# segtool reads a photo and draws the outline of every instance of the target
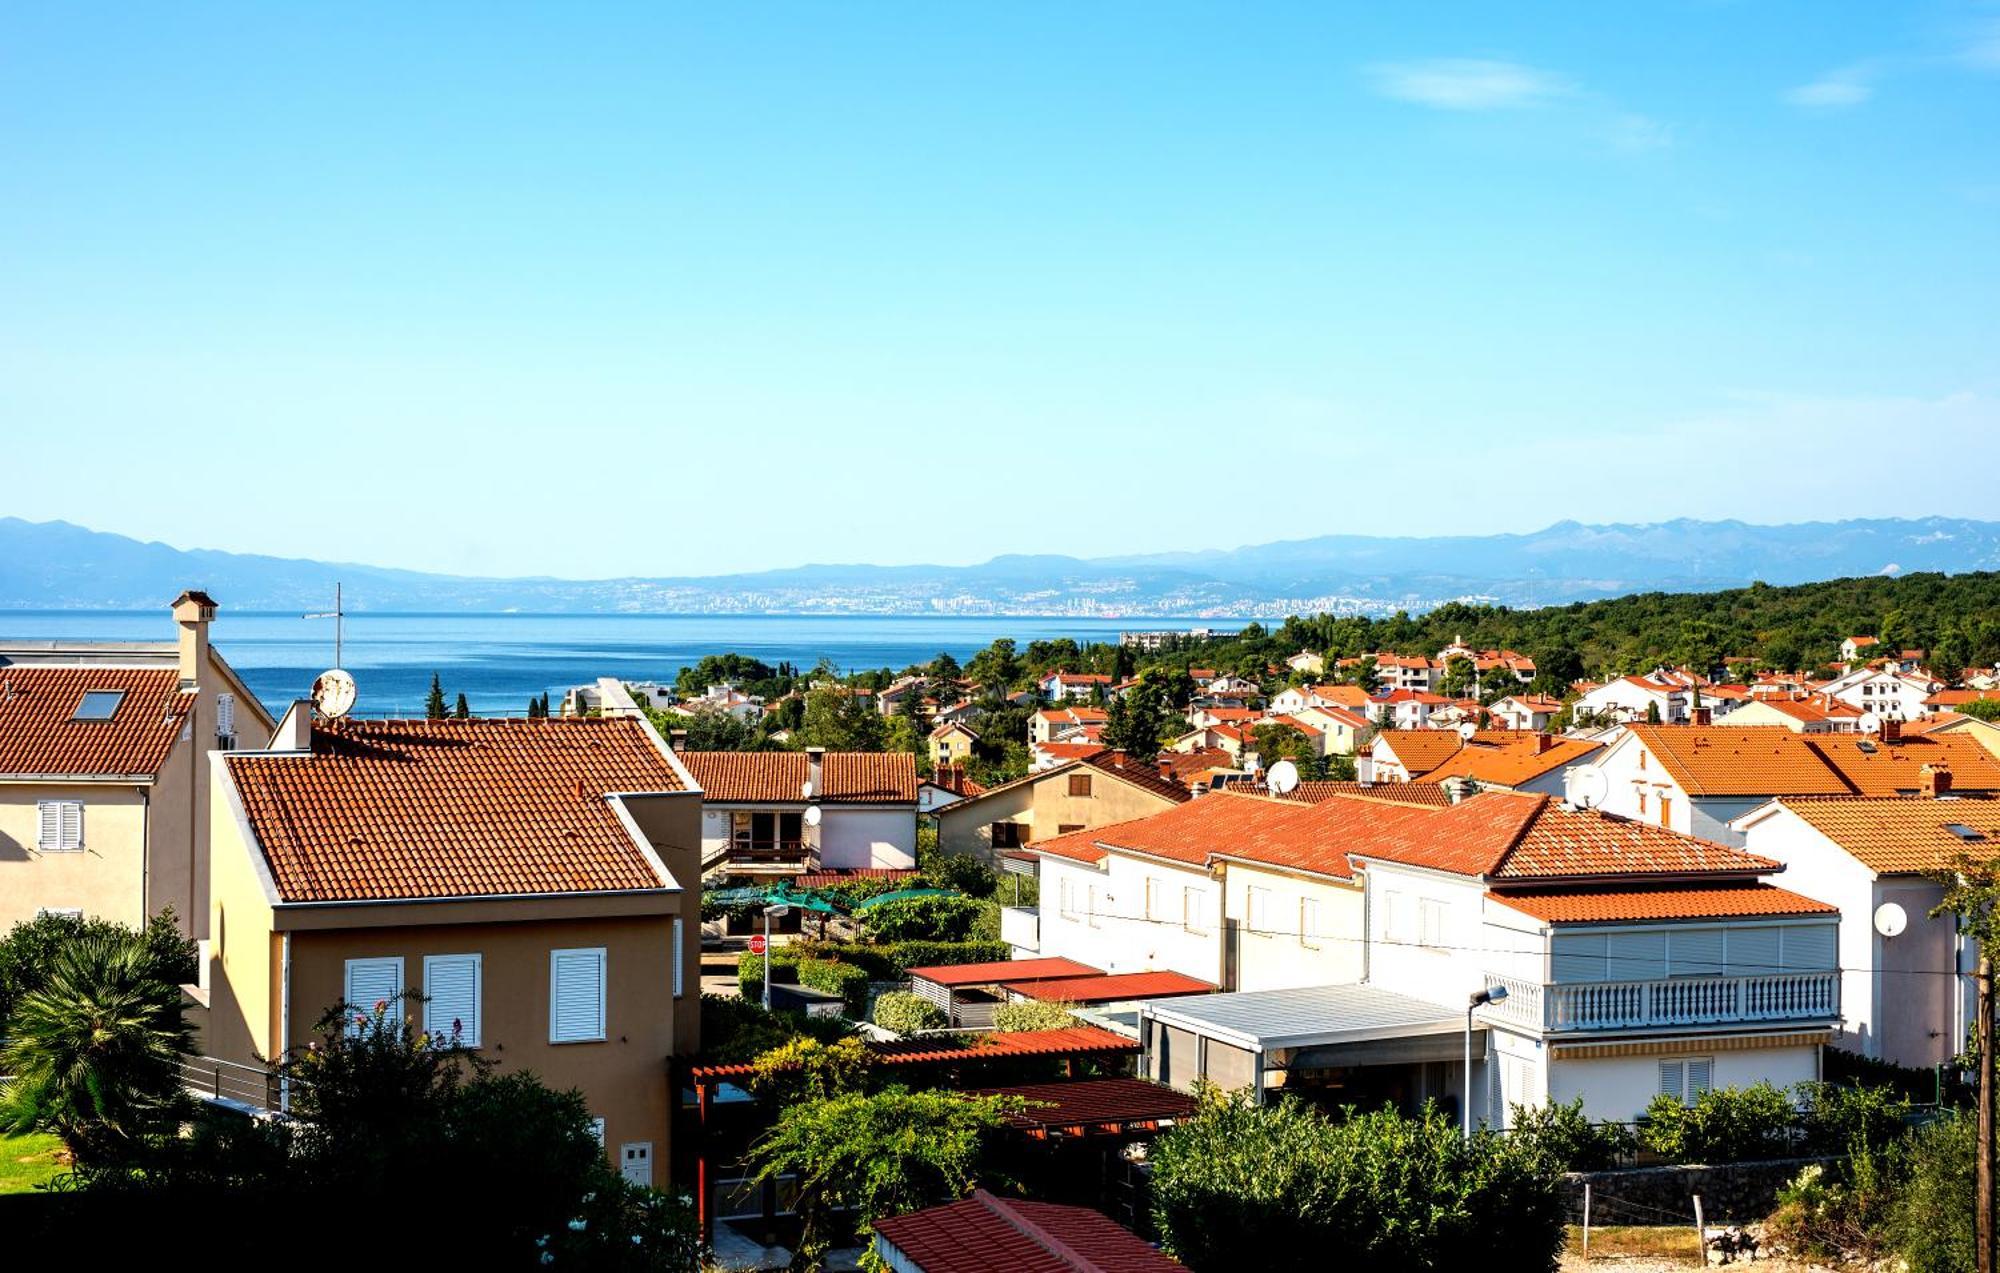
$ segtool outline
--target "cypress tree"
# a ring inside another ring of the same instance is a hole
[[[465,720],[471,717],[468,700],[464,693],[460,691],[457,695],[453,714],[456,719]]]
[[[447,715],[447,707],[439,676],[434,672],[431,686],[426,700],[425,709],[426,718],[430,720],[444,719]]]

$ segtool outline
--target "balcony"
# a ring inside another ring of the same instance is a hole
[[[1506,976],[1489,976],[1488,984],[1504,985],[1509,992],[1505,1001],[1480,1010],[1487,1019],[1549,1033],[1830,1021],[1839,1016],[1839,977],[1834,971],[1739,977],[1694,977],[1652,981],[1577,983],[1545,985]]]
[[[1038,907],[1004,907],[1001,911],[1000,934],[1002,941],[1022,950],[1036,953],[1039,949],[1039,916]]]
[[[804,840],[754,840],[740,839],[705,855],[703,862],[703,872],[720,869],[742,874],[794,875],[815,870],[819,859],[816,846]]]

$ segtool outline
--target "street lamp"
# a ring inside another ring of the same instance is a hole
[[[1472,1083],[1472,1039],[1473,1015],[1476,1009],[1482,1006],[1501,1002],[1508,997],[1508,990],[1502,985],[1491,985],[1470,996],[1466,1013],[1462,1110],[1462,1135],[1469,1141],[1472,1129],[1471,1099]]]
[[[768,1013],[771,1007],[771,920],[774,916],[782,918],[790,913],[791,906],[781,904],[767,907],[763,911],[764,925],[764,939],[762,1005]]]

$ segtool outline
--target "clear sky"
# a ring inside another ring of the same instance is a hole
[[[0,33],[0,511],[198,546],[492,574],[706,573],[825,560],[968,562],[1005,551],[1091,554],[1210,547],[1333,532],[1426,534],[1530,529],[1551,521],[2000,513],[1991,467],[2000,413],[2000,7],[1962,3],[1421,4],[926,3],[11,6]]]

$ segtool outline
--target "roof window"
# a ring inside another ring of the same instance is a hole
[[[1942,824],[1944,829],[1963,841],[1983,841],[1988,838],[1984,833],[1966,824],[1954,822]]]
[[[84,693],[73,714],[72,721],[109,721],[114,717],[125,695],[125,690],[92,690]]]

